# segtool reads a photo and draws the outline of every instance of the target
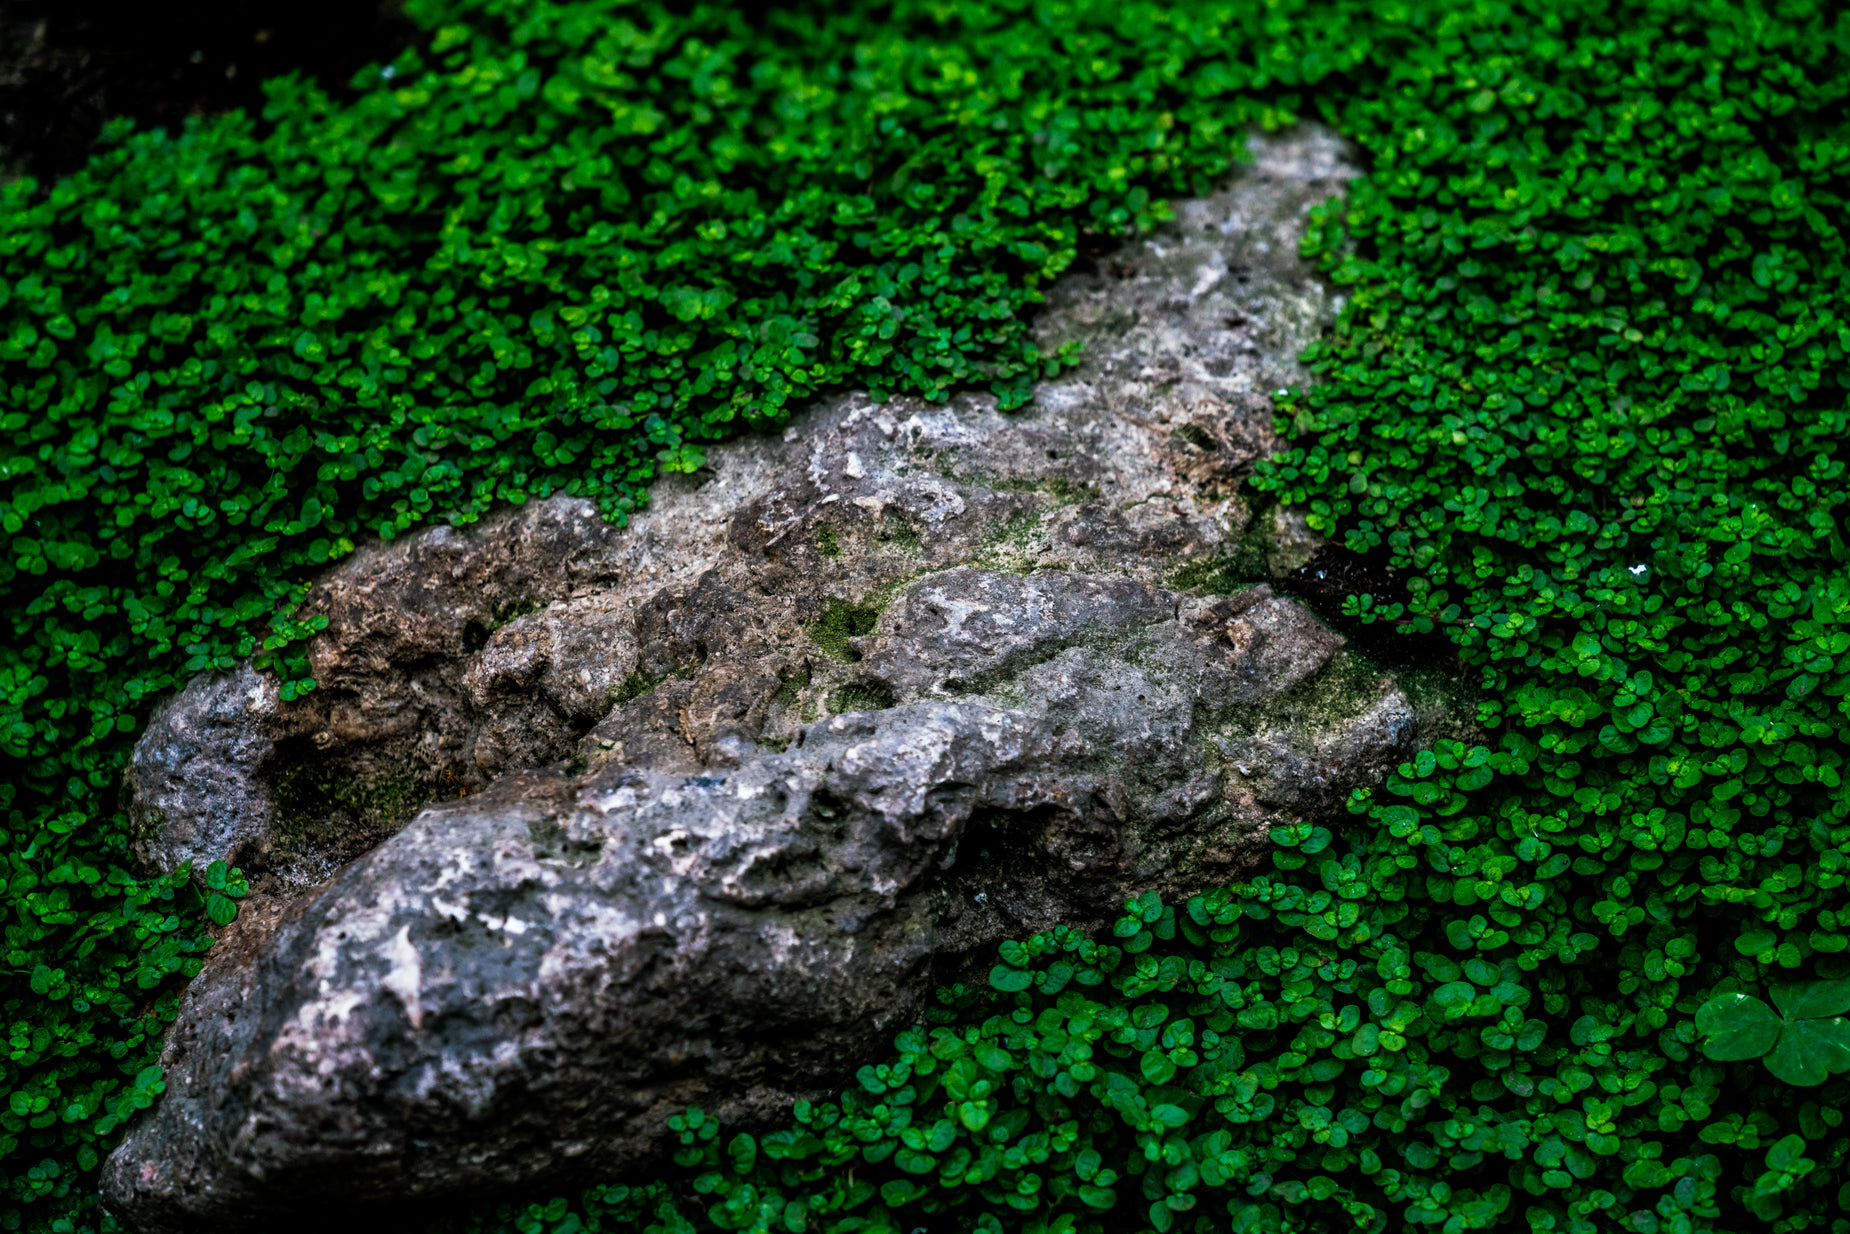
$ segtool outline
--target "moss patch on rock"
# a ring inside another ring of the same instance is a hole
[[[852,662],[861,658],[852,645],[851,640],[871,634],[875,629],[882,607],[837,599],[830,601],[821,618],[805,627],[810,638],[829,655],[838,661]]]

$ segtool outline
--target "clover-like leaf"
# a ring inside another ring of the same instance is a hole
[[[1835,1010],[1850,1010],[1850,979],[1787,984],[1773,989],[1772,996],[1784,1016],[1755,996],[1737,992],[1712,998],[1697,1011],[1696,1026],[1704,1038],[1702,1049],[1710,1057],[1724,1062],[1763,1057],[1768,1070],[1777,1078],[1792,1085],[1809,1087],[1821,1084],[1832,1074],[1850,1070],[1850,1020],[1835,1014]]]
[[[1837,1016],[1850,1012],[1850,978],[1830,981],[1812,981],[1776,986],[1769,991],[1774,1005],[1787,1019],[1810,1019]]]
[[[1697,1030],[1704,1036],[1703,1050],[1711,1058],[1721,1061],[1737,1061],[1761,1057],[1773,1050],[1781,1035],[1782,1020],[1767,1003],[1755,996],[1735,991],[1711,999],[1698,1010],[1695,1018]]]
[[[1460,1010],[1469,1006],[1476,999],[1477,991],[1470,983],[1462,981],[1453,981],[1439,987],[1434,993],[1432,997],[1434,1003],[1447,1011]]]
[[[1766,1057],[1766,1067],[1776,1077],[1795,1086],[1815,1086],[1821,1084],[1832,1074],[1850,1069],[1850,1021],[1840,1017],[1832,1019],[1800,1019],[1787,1022],[1776,1046]]]
[[[1781,1139],[1769,1149],[1766,1160],[1768,1169],[1778,1171],[1791,1171],[1804,1157],[1805,1141],[1803,1137],[1793,1134]]]

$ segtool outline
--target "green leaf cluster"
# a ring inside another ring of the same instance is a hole
[[[1640,1211],[1672,1229],[1708,1229],[1724,1206],[1780,1214],[1808,1189],[1816,1161],[1772,1142],[1777,1123],[1722,1112],[1723,1066],[1698,1060],[1687,1069],[1637,1048],[1626,1011],[1585,998],[1565,1003],[1572,975],[1487,956],[1425,951],[1395,932],[1395,913],[1376,902],[1346,931],[1323,931],[1299,885],[1270,874],[1249,885],[1191,898],[1180,910],[1149,894],[1133,902],[1106,944],[1064,927],[1004,947],[987,989],[946,988],[929,1026],[900,1034],[894,1058],[860,1069],[857,1086],[833,1102],[799,1103],[789,1129],[728,1139],[705,1114],[682,1117],[677,1171],[629,1193],[620,1209],[600,1201],[484,1213],[452,1229],[596,1229],[896,1232],[918,1228],[1171,1231],[1438,1228],[1638,1229]],[[1844,1124],[1833,1102],[1807,1101],[1792,1119],[1818,1141]]]

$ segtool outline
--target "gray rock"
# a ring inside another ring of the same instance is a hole
[[[1040,326],[1049,343],[1084,336],[1090,358],[1015,416],[973,396],[938,405],[839,397],[794,420],[784,434],[714,449],[707,473],[659,486],[651,510],[621,532],[566,498],[364,549],[317,584],[308,603],[331,620],[310,651],[319,689],[299,704],[278,704],[251,672],[193,684],[165,709],[137,750],[132,785],[151,860],[234,859],[255,870],[260,893],[188,992],[166,1045],[167,1094],[105,1164],[110,1207],[145,1231],[254,1228],[282,1206],[420,1201],[630,1170],[652,1157],[666,1116],[691,1101],[745,1123],[777,1117],[792,1097],[829,1088],[915,1018],[934,979],[1001,938],[1064,923],[1095,927],[1148,887],[1179,895],[1250,871],[1270,826],[1326,812],[1445,722],[1265,581],[1268,560],[1302,550],[1238,488],[1241,476],[1273,443],[1267,390],[1302,379],[1293,359],[1333,307],[1294,257],[1301,213],[1341,184],[1335,144],[1313,131],[1262,145],[1259,167],[1102,271],[1058,283]]]
[[[278,704],[277,685],[246,665],[229,674],[214,673],[194,680],[185,691],[157,708],[132,753],[126,784],[132,827],[143,857],[164,871],[190,860],[197,860],[200,874],[210,861],[238,851],[270,829],[275,811],[264,772],[275,751],[271,728]]]

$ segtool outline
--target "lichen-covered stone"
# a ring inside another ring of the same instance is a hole
[[[132,828],[144,858],[165,871],[202,856],[200,868],[220,856],[241,851],[249,838],[267,833],[274,819],[273,793],[265,775],[275,750],[271,728],[278,704],[276,685],[245,664],[232,673],[203,676],[155,710],[143,735],[133,748],[127,782]]]
[[[665,1116],[690,1101],[747,1121],[840,1078],[919,1012],[935,966],[1057,921],[1096,927],[1139,890],[1183,893],[1251,869],[1270,824],[1317,815],[1401,758],[1429,725],[1398,684],[1263,577],[1304,563],[1303,527],[1253,512],[1239,478],[1273,443],[1268,389],[1302,379],[1293,359],[1332,308],[1293,254],[1302,211],[1341,185],[1335,144],[1313,131],[1261,145],[1259,164],[1222,195],[1180,207],[1176,227],[1053,289],[1040,327],[1050,344],[1083,336],[1089,358],[1016,415],[967,395],[938,406],[843,396],[798,417],[783,434],[714,449],[707,472],[660,486],[651,511],[619,531],[567,498],[365,550],[327,575],[309,600],[331,620],[310,651],[319,690],[285,706],[251,673],[196,683],[166,708],[137,751],[133,784],[151,858],[229,859],[258,868],[267,896],[189,991],[167,1044],[168,1092],[106,1164],[112,1208],[146,1230],[253,1227],[273,1205],[400,1202],[623,1171],[654,1152]],[[226,787],[205,792],[215,758],[228,770]]]

